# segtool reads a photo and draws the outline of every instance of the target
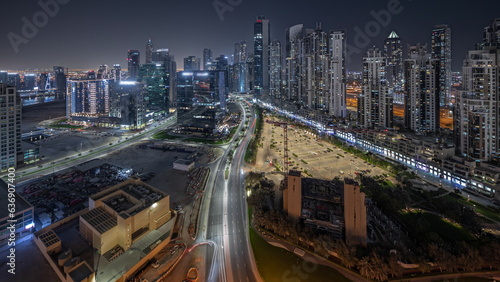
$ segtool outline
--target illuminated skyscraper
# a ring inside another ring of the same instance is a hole
[[[24,90],[34,90],[34,89],[36,85],[36,75],[34,74],[25,74],[24,77]]]
[[[421,134],[438,132],[440,124],[439,107],[439,61],[431,59],[431,54],[427,52],[427,46],[416,45],[408,47],[409,59],[405,60],[404,66],[405,74],[405,114],[404,118],[406,128]]]
[[[249,90],[249,79],[247,63],[247,45],[245,41],[235,43],[234,48],[234,63],[232,67],[232,91],[243,93],[247,93]]]
[[[85,118],[96,118],[102,116],[109,116],[109,86],[110,80],[101,79],[103,80],[94,79],[90,80],[68,80],[68,90],[66,103],[67,107],[67,118],[71,120],[86,121],[88,120]]]
[[[285,38],[286,38],[285,45],[286,78],[285,90],[288,100],[297,102],[298,103],[302,103],[302,96],[301,77],[300,73],[302,56],[300,51],[301,41],[305,35],[305,30],[303,24],[299,24],[286,29]]]
[[[20,96],[17,92],[15,87],[5,84],[0,84],[0,121],[2,121],[2,125],[0,128],[0,171],[5,171],[11,168],[16,168],[18,164],[23,163],[23,153],[21,147],[21,110],[22,104]]]
[[[200,59],[194,56],[189,56],[186,58],[184,58],[184,71],[199,71],[200,69]]]
[[[263,16],[259,16],[254,24],[254,69],[255,91],[256,95],[268,94],[269,89],[269,46],[271,41],[270,38],[270,21]]]
[[[128,53],[128,59],[127,57],[128,66],[129,78],[133,80],[137,78],[140,65],[140,52],[137,50],[129,50]]]
[[[403,48],[401,42],[401,40],[395,31],[392,31],[384,43],[384,56],[386,61],[385,66],[386,70],[385,70],[388,86],[388,87],[393,88],[397,91],[402,90],[404,76],[403,73]]]
[[[119,83],[121,80],[121,68],[120,64],[114,64],[113,67],[112,74],[112,78],[116,81],[114,82]]]
[[[500,132],[500,127],[499,123],[500,119],[500,91],[499,87],[500,79],[500,19],[495,19],[490,25],[484,28],[483,42],[477,45],[476,50],[469,51],[467,56],[463,63],[463,90],[457,98],[455,114],[455,135],[457,149],[461,156],[468,157],[478,161],[487,161],[500,162],[500,144],[499,140]]]
[[[345,31],[330,31],[329,48],[330,52],[329,56],[330,64],[330,82],[329,114],[339,118],[344,118],[347,116],[346,93],[346,67],[345,63],[346,57],[346,38]]]
[[[171,102],[169,93],[170,89],[170,73],[166,72],[165,68],[163,64],[157,63],[159,64],[143,64],[140,69],[139,76],[139,80],[144,84],[146,91],[144,94],[144,108],[148,115],[157,119],[164,117],[169,113],[170,102]]]
[[[145,92],[145,88],[143,84],[135,81],[122,81],[118,83],[113,83],[113,85],[110,89],[110,117],[114,117],[119,119],[120,126],[122,129],[131,130],[139,129],[144,127],[146,123],[145,118],[144,98]]]
[[[270,96],[276,99],[282,99],[282,47],[280,41],[274,40],[270,45],[270,63],[269,67],[270,85]]]
[[[6,84],[8,81],[8,75],[7,71],[0,71],[0,83],[2,83]]]
[[[53,67],[54,81],[54,88],[56,89],[56,93],[57,99],[64,99],[65,96],[66,98],[67,81],[64,68],[60,66],[55,66]]]
[[[449,104],[451,93],[451,64],[452,60],[451,55],[451,28],[446,25],[437,25],[432,32],[432,39],[431,44],[432,58],[439,61],[440,92],[439,97],[440,103],[440,107],[443,107]]]
[[[212,60],[212,50],[207,48],[203,50],[203,70],[211,70]]]
[[[100,65],[99,70],[98,68],[97,79],[107,79],[108,77],[108,66],[106,65]]]
[[[382,52],[377,48],[369,49],[363,59],[363,71],[362,92],[358,99],[358,124],[364,127],[371,128],[392,128],[393,112],[392,97],[390,97],[385,75],[386,67],[386,59],[382,56]]]
[[[152,63],[152,57],[154,46],[150,38],[147,43],[145,48],[145,52],[146,56],[145,61],[146,64],[151,63]]]

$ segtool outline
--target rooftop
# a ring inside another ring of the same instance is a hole
[[[115,217],[110,214],[102,207],[98,207],[87,212],[80,216],[91,225],[97,231],[102,234],[111,229],[117,225],[117,221]]]
[[[7,207],[9,203],[8,198],[8,183],[4,182],[4,180],[0,179],[0,206],[3,207],[0,211],[0,219],[6,218],[9,214]],[[16,213],[18,213],[30,208],[33,206],[26,201],[17,193],[15,193],[16,201],[15,200],[16,209]]]

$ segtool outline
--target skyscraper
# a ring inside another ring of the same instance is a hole
[[[463,63],[463,90],[457,98],[455,114],[455,119],[456,123],[455,128],[456,144],[459,155],[471,158],[477,161],[500,161],[500,143],[498,139],[500,132],[500,128],[499,124],[500,116],[499,107],[500,91],[498,86],[500,82],[500,19],[495,19],[490,25],[484,28],[483,42],[477,45],[476,50],[469,51],[467,56]]]
[[[321,24],[318,23],[315,30],[310,34],[304,38],[303,47],[303,55],[305,59],[305,63],[302,67],[304,71],[302,75],[304,79],[306,96],[307,96],[307,107],[311,109],[320,110],[325,112],[329,111],[331,103],[330,86],[329,82],[330,74],[330,61],[329,38],[329,34],[321,29]]]
[[[119,83],[121,80],[121,68],[120,64],[114,64],[113,67],[112,74],[112,78],[116,81],[114,82]]]
[[[302,101],[300,97],[301,84],[300,69],[301,64],[300,47],[300,41],[305,37],[305,32],[303,24],[299,24],[286,29],[285,36],[285,54],[286,80],[285,91],[287,94],[287,99],[291,101],[295,101],[299,103]]]
[[[362,92],[358,99],[358,124],[364,127],[371,128],[392,128],[393,112],[392,96],[390,97],[385,75],[386,67],[386,58],[382,56],[382,52],[377,48],[369,49],[363,59],[363,71]]]
[[[153,43],[151,39],[149,39],[146,45],[145,50],[145,57],[146,55],[145,62],[146,64],[151,63],[152,63],[152,55],[154,47]]]
[[[127,130],[133,130],[143,128],[146,124],[145,117],[144,100],[145,88],[143,84],[135,81],[122,81],[114,84],[110,89],[110,109],[109,116],[114,117],[119,119],[120,127]]]
[[[23,163],[23,153],[21,147],[21,110],[22,104],[20,96],[17,92],[15,87],[2,83],[0,86],[0,120],[2,121],[2,125],[0,128],[0,171],[5,171],[11,168],[16,168],[18,164]]]
[[[450,102],[451,90],[451,64],[452,60],[451,55],[451,28],[447,25],[436,25],[432,32],[431,48],[432,58],[438,60],[439,62],[440,91],[439,95],[440,107],[448,106]]]
[[[184,58],[184,71],[199,71],[200,69],[200,59],[195,57],[196,56],[189,56],[186,58]]]
[[[127,60],[128,64],[128,68],[129,78],[133,80],[137,78],[140,65],[140,52],[137,50],[129,50],[128,52],[128,56]]]
[[[64,68],[60,66],[55,66],[53,67],[54,77],[54,84],[56,91],[55,91],[57,99],[63,99],[66,97],[67,81]]]
[[[212,61],[212,50],[207,48],[203,50],[203,70],[209,70],[211,69]]]
[[[144,104],[145,110],[149,115],[149,113],[157,119],[160,119],[168,115],[170,106],[169,103],[171,102],[169,93],[170,79],[170,73],[166,72],[164,64],[156,63],[158,64],[143,64],[140,69],[139,74],[139,80],[145,85],[146,91],[144,94]]]
[[[164,83],[167,90],[168,98],[169,111],[175,109],[176,105],[176,86],[175,88],[176,78],[177,66],[175,61],[174,56],[169,54],[169,50],[165,48],[161,49],[157,49],[153,54],[153,62],[154,64],[163,66],[165,74],[167,75],[167,79]]]
[[[275,39],[270,45],[270,63],[269,67],[270,83],[270,96],[276,99],[282,99],[282,49],[281,42]]]
[[[346,54],[346,40],[345,31],[330,31],[330,36],[330,98],[329,114],[339,118],[343,118],[347,117],[346,92],[346,68],[345,64]]]
[[[232,91],[242,93],[247,93],[249,90],[249,79],[247,63],[247,45],[245,41],[241,41],[234,44],[234,63],[232,67],[231,77],[231,81]]]
[[[106,65],[100,65],[99,70],[98,68],[97,79],[107,79],[108,77],[108,66]]]
[[[75,121],[90,121],[102,116],[109,116],[109,84],[111,80],[85,79],[87,80],[68,80],[68,87],[69,87],[66,101],[67,109],[66,113],[68,119]]]
[[[270,21],[263,16],[258,16],[256,21],[254,24],[254,67],[255,93],[258,95],[267,94],[269,89],[269,55],[270,33]]]
[[[36,75],[34,74],[25,74],[24,77],[24,90],[33,90],[36,84]]]
[[[392,31],[388,37],[384,42],[384,56],[386,61],[385,63],[387,83],[390,88],[395,88],[396,92],[402,89],[404,76],[403,73],[403,49],[400,38],[395,31]]]
[[[439,107],[439,61],[431,59],[431,54],[427,52],[427,46],[416,45],[408,47],[409,59],[405,60],[404,64],[405,74],[405,114],[404,116],[406,128],[421,134],[438,132],[440,124]]]
[[[8,75],[7,71],[0,71],[0,83],[2,83],[6,84],[8,81]]]
[[[246,61],[247,51],[247,45],[246,41],[242,41],[234,44],[234,64],[235,64]]]

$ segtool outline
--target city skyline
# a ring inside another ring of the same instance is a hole
[[[347,62],[347,69],[351,71],[361,71],[363,53],[374,45],[380,46],[393,29],[401,38],[403,46],[430,43],[430,33],[435,25],[448,24],[453,31],[452,50],[453,62],[452,71],[460,70],[467,51],[482,39],[476,32],[497,17],[494,7],[499,4],[491,1],[473,4],[448,1],[436,3],[429,1],[412,2],[391,0],[383,3],[363,1],[327,5],[317,2],[310,3],[306,6],[297,0],[285,3],[239,2],[231,6],[223,1],[194,3],[200,9],[191,9],[187,3],[169,3],[165,6],[155,1],[136,9],[140,15],[137,20],[126,20],[126,9],[131,6],[123,2],[119,5],[112,3],[99,3],[99,9],[92,9],[95,3],[88,1],[84,3],[69,1],[65,4],[49,1],[39,3],[57,3],[57,9],[52,6],[46,9],[53,12],[47,14],[38,2],[6,3],[4,8],[11,12],[1,19],[6,23],[0,29],[6,38],[0,45],[1,58],[0,65],[1,69],[50,68],[54,65],[61,65],[70,68],[95,69],[102,64],[112,65],[117,63],[125,66],[127,50],[138,49],[142,54],[150,37],[157,48],[168,48],[180,67],[184,58],[191,55],[201,58],[204,47],[212,49],[214,55],[224,54],[228,56],[233,53],[234,43],[243,40],[250,42],[253,34],[253,23],[258,15],[264,15],[271,23],[271,39],[284,41],[285,29],[296,24],[303,24],[307,28],[314,28],[317,22],[321,22],[324,30],[346,30],[347,44],[359,48]],[[364,30],[377,16],[381,14],[379,29],[374,28],[366,46],[361,46],[354,41],[359,29]],[[36,14],[39,25],[31,33],[23,34],[24,16],[30,24]],[[390,19],[383,17],[391,4],[398,13],[390,14]],[[192,12],[189,18],[183,17],[186,8]],[[336,9],[316,9],[318,5]],[[101,19],[100,23],[92,23],[95,18]],[[428,6],[434,7],[430,12]]]

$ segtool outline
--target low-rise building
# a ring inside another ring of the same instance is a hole
[[[35,243],[59,277],[63,282],[84,281],[127,281],[133,277],[135,273],[163,249],[170,241],[175,221],[175,212],[170,209],[170,196],[136,178],[132,178],[89,197],[89,207],[73,215],[55,223],[35,233]]]

